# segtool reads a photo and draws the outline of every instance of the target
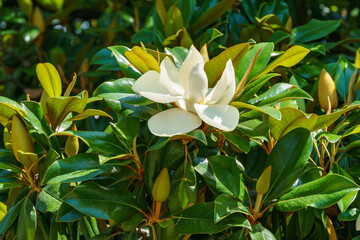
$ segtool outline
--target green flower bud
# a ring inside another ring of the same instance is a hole
[[[22,163],[26,166],[28,166],[28,162],[22,162],[20,158],[19,157],[18,152],[19,150],[25,153],[33,153],[34,151],[33,141],[25,125],[21,119],[21,118],[16,115],[15,114],[12,118],[11,134],[12,146],[13,152],[17,160]]]
[[[153,199],[159,202],[163,202],[166,201],[169,195],[170,191],[170,180],[168,171],[166,167],[160,172],[160,173],[156,179],[152,189],[152,193]]]
[[[271,177],[271,166],[268,166],[263,172],[257,182],[256,186],[256,190],[258,193],[263,195],[267,193],[269,189]]]
[[[79,149],[79,141],[77,136],[69,136],[66,141],[65,146],[65,152],[69,158],[70,157],[73,156],[77,154]],[[76,125],[74,124],[71,130],[73,131],[77,131]]]

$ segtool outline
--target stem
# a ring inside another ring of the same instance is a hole
[[[263,194],[259,193],[258,194],[256,200],[256,202],[254,208],[254,215],[256,216],[260,210],[261,203],[263,196]]]
[[[160,215],[162,204],[162,202],[156,201],[155,200],[155,205],[154,216],[155,220],[159,220],[158,219]]]
[[[84,218],[79,221],[80,227],[85,239],[88,240],[93,237],[95,236],[95,235],[92,229],[90,223],[86,220],[88,219]]]

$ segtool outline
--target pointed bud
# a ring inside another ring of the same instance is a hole
[[[23,163],[19,157],[18,152],[19,150],[25,153],[33,153],[34,151],[33,141],[25,125],[21,119],[21,118],[16,115],[15,114],[12,118],[11,134],[12,146],[13,152],[17,160],[27,166],[28,162]]]
[[[134,54],[129,54],[129,52],[125,52],[125,55],[132,64],[139,70],[143,73],[150,70],[154,70],[158,72],[160,72],[160,67],[158,61],[150,54],[144,51],[141,47],[137,46],[135,46],[130,52]]]
[[[170,180],[168,171],[166,167],[160,172],[160,173],[156,179],[153,186],[152,191],[152,193],[153,199],[159,202],[163,202],[166,201],[169,195],[170,191]]]
[[[31,20],[31,24],[36,27],[38,28],[40,33],[44,33],[45,31],[45,22],[41,11],[39,7],[37,5],[32,12]]]
[[[263,172],[257,182],[256,186],[256,190],[258,193],[263,195],[267,193],[269,189],[271,177],[271,166],[268,166]]]
[[[77,154],[79,149],[79,141],[77,136],[69,136],[66,141],[65,146],[65,152],[67,155],[69,157],[73,156]],[[72,127],[71,131],[77,131],[77,130],[75,123]]]
[[[338,104],[338,98],[335,84],[332,78],[328,72],[324,69],[322,69],[319,80],[318,89],[318,97],[321,108],[322,108],[326,111],[328,111],[329,107],[329,100],[331,104],[331,109],[333,109],[337,108]]]

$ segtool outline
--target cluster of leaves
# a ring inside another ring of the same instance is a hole
[[[26,48],[21,55],[2,45],[5,52],[2,69],[11,69],[11,73],[3,72],[4,76],[14,78],[16,71],[8,61],[23,61],[36,51],[39,59],[48,58],[46,43],[52,39],[72,39],[76,44],[63,43],[50,57],[56,68],[49,64],[38,64],[36,73],[44,91],[39,102],[28,99],[19,103],[4,96],[0,96],[0,121],[3,127],[4,148],[0,150],[0,189],[3,193],[0,205],[0,232],[2,239],[242,239],[356,239],[360,213],[359,188],[359,133],[360,81],[356,69],[360,67],[360,56],[355,54],[357,39],[348,38],[326,43],[323,39],[336,31],[342,23],[338,20],[312,20],[305,25],[293,28],[286,2],[273,0],[263,4],[259,1],[204,1],[201,5],[194,1],[157,1],[148,5],[154,7],[153,26],[140,26],[135,14],[134,25],[123,11],[117,11],[122,3],[105,2],[114,11],[104,11],[98,28],[88,29],[90,35],[101,35],[105,43],[100,44],[93,38],[78,42],[77,33],[57,31],[48,35],[41,32],[41,26],[31,23],[17,25],[16,19],[32,18],[36,11],[25,12],[20,17],[9,13],[1,16],[22,29],[28,29],[33,40],[28,41],[24,30],[1,33],[25,36],[12,43]],[[135,93],[132,87],[137,78],[149,70],[159,71],[159,63],[168,56],[178,68],[182,65],[192,44],[198,48],[206,62],[204,68],[211,87],[217,83],[228,59],[233,61],[238,94],[231,104],[240,110],[240,121],[234,131],[227,132],[205,125],[189,133],[167,137],[154,136],[148,129],[147,122],[151,117],[173,105],[155,103]],[[334,79],[338,104],[336,109],[322,109],[318,99],[320,72],[324,67]],[[62,1],[39,1],[35,2],[45,15],[57,10],[46,24],[49,28],[51,20],[68,16],[72,11],[62,10]],[[105,130],[89,131],[97,127],[85,125],[79,132],[75,127],[85,120],[95,117],[103,120]],[[83,77],[98,79],[99,75],[116,77],[88,90],[79,90],[90,87]],[[125,23],[114,30],[128,32],[130,25],[135,33],[130,38],[112,35],[108,25]],[[76,76],[69,82],[64,72],[73,72],[84,67],[89,75],[80,76],[81,89],[76,82]],[[144,44],[131,49],[122,44],[98,50],[106,45],[111,45],[115,39]],[[90,63],[99,70],[91,73],[88,66],[83,65],[83,58],[96,52]],[[68,2],[69,7],[87,6],[85,1]],[[345,47],[349,56],[337,56],[335,51]],[[135,12],[144,6],[140,2],[134,2]],[[72,55],[71,49],[83,48],[78,55]],[[33,58],[29,63],[35,76],[35,66]],[[19,67],[21,76],[30,76]],[[7,50],[18,56],[13,59]],[[62,82],[68,87],[62,92]],[[61,62],[71,56],[74,60]],[[106,4],[94,1],[98,6]],[[18,1],[23,4],[33,1]]]

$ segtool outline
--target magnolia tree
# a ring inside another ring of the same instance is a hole
[[[299,239],[307,237],[318,239],[335,239],[340,235],[356,234],[358,211],[357,193],[359,189],[356,164],[351,158],[357,148],[356,142],[349,144],[347,139],[360,131],[356,121],[359,107],[353,88],[349,88],[347,101],[340,109],[334,81],[324,68],[319,76],[318,100],[320,104],[319,114],[303,112],[304,101],[314,101],[313,97],[296,85],[296,81],[282,82],[279,72],[286,76],[296,70],[295,66],[309,54],[309,49],[294,45],[280,54],[274,54],[272,43],[250,43],[235,44],[210,60],[206,44],[199,51],[193,46],[188,49],[180,47],[169,48],[163,53],[137,46],[132,49],[121,46],[109,47],[114,57],[106,55],[109,61],[117,61],[126,77],[102,83],[90,98],[86,90],[73,97],[71,93],[76,81],[76,74],[65,91],[62,90],[61,77],[51,63],[39,63],[36,68],[37,76],[44,90],[40,102],[29,99],[18,103],[8,98],[0,97],[1,122],[4,127],[5,148],[0,151],[1,185],[3,190],[10,189],[6,203],[0,203],[3,214],[0,229],[3,239],[245,239]],[[93,116],[109,119],[109,126],[103,131],[76,130],[76,122]],[[95,102],[101,102],[107,106],[101,110],[89,107]],[[105,51],[100,51],[94,60],[104,58]],[[356,71],[350,81],[354,82]]]

